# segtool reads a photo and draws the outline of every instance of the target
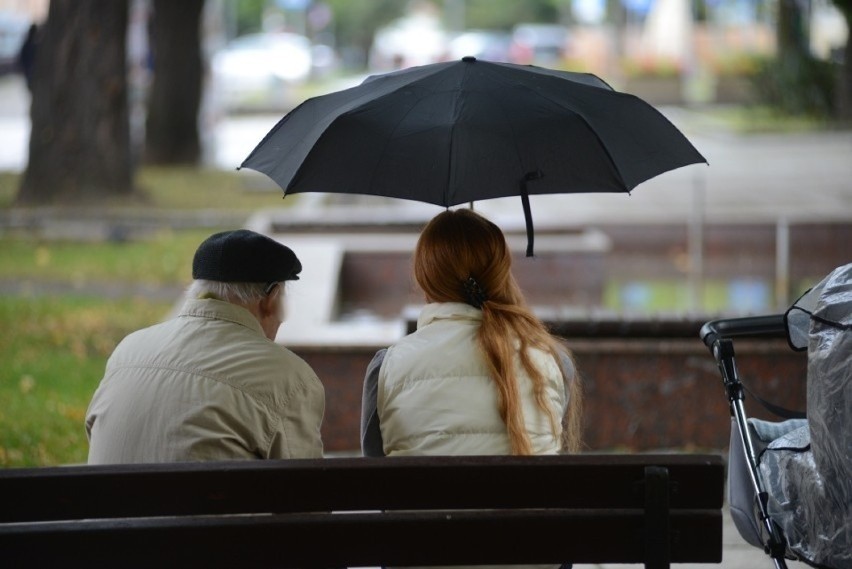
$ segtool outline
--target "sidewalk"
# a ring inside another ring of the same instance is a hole
[[[723,555],[721,564],[673,564],[674,568],[695,569],[716,569],[720,568],[727,569],[774,569],[774,564],[770,557],[761,550],[745,542],[737,531],[726,504],[723,510]],[[575,564],[573,569],[635,569],[638,565],[628,564]],[[809,568],[808,564],[786,560],[788,569],[802,569]]]

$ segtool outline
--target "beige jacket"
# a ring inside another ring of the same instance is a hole
[[[107,363],[106,372],[88,408],[85,425],[90,444],[89,464],[247,459],[322,458],[320,431],[325,401],[324,388],[308,364],[288,350],[267,339],[255,317],[248,310],[221,300],[188,300],[176,318],[129,335],[119,344]]]
[[[499,416],[496,389],[475,338],[483,316],[480,310],[462,303],[431,303],[425,306],[419,318],[416,332],[404,338],[388,349],[380,368],[378,382],[377,408],[384,451],[387,456],[420,455],[511,455],[511,447],[505,424]],[[557,454],[561,445],[561,419],[569,402],[559,364],[550,354],[531,348],[530,355],[536,366],[543,371],[547,380],[545,396],[557,420],[558,432],[554,433],[549,418],[536,405],[531,381],[518,361],[516,367],[525,424],[535,454]]]

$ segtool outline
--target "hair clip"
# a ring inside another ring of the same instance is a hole
[[[464,293],[467,298],[467,303],[476,308],[482,308],[482,306],[488,299],[484,290],[480,286],[478,282],[473,277],[469,277],[463,284]]]

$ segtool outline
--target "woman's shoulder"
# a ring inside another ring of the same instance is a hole
[[[573,380],[576,374],[576,368],[573,357],[568,349],[562,345],[557,348],[558,362],[564,377],[569,380]]]

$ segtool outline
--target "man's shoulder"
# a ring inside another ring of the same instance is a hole
[[[300,356],[288,348],[280,344],[274,342],[270,344],[270,353],[274,355],[275,358],[289,369],[299,372],[305,372],[313,374],[313,371],[309,364]]]
[[[144,328],[138,329],[127,334],[118,344],[115,350],[116,352],[136,346],[150,343],[154,339],[162,337],[165,330],[174,324],[172,319],[156,323]]]

